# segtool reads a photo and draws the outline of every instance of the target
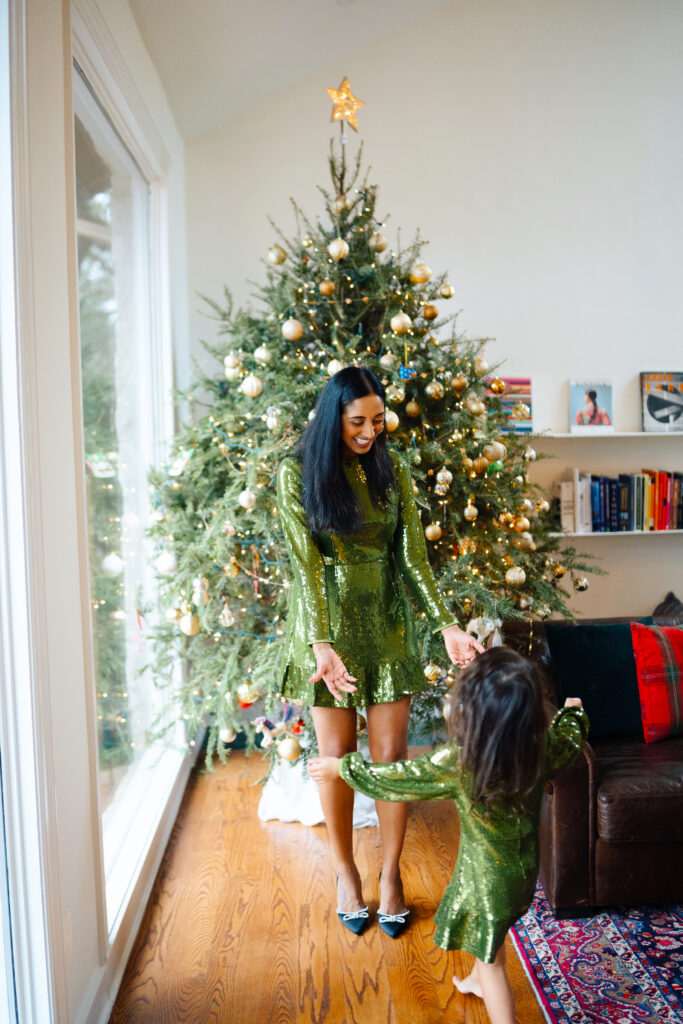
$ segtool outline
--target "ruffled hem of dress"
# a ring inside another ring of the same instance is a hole
[[[417,658],[407,658],[401,661],[382,662],[372,666],[364,666],[356,671],[357,680],[354,684],[358,692],[345,694],[342,700],[335,700],[323,682],[311,684],[307,681],[311,673],[292,663],[285,667],[281,684],[281,692],[284,699],[300,701],[310,706],[349,708],[363,708],[377,704],[390,703],[424,691],[429,685],[424,676],[421,661]]]

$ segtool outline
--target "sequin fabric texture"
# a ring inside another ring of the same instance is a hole
[[[365,522],[359,530],[345,535],[321,534],[317,544],[309,531],[301,498],[301,466],[295,457],[284,458],[278,470],[278,505],[281,524],[290,556],[291,584],[281,682],[282,696],[316,706],[359,707],[394,701],[424,689],[426,684],[420,661],[412,612],[404,589],[407,584],[435,632],[455,621],[440,595],[429,563],[423,531],[413,494],[410,473],[395,454],[391,452],[396,484],[384,509],[373,506],[359,458],[344,460],[344,471],[361,504]],[[351,675],[357,677],[357,691],[336,702],[323,682],[311,684],[307,681],[317,668],[310,644],[325,641],[332,643]]]
[[[546,731],[543,769],[537,785],[526,801],[523,813],[512,813],[503,801],[495,802],[488,813],[482,804],[470,805],[471,781],[460,763],[459,748],[455,745],[445,746],[414,760],[382,764],[366,763],[358,752],[345,755],[340,761],[340,774],[349,785],[375,799],[394,801],[453,799],[457,806],[460,822],[460,845],[455,869],[435,916],[435,943],[442,948],[463,950],[488,963],[492,962],[509,929],[529,907],[534,895],[539,863],[539,822],[543,787],[547,779],[570,764],[587,741],[588,719],[582,708],[561,708]]]

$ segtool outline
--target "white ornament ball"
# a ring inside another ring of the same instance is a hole
[[[267,428],[270,430],[274,430],[277,429],[279,422],[277,415],[268,415],[265,420]]]
[[[384,235],[379,232],[375,232],[370,236],[368,244],[373,251],[380,253],[386,250],[388,243]]]
[[[467,410],[474,416],[481,416],[485,411],[486,407],[484,402],[478,398],[474,397],[466,400],[464,404]]]
[[[184,635],[193,636],[199,633],[200,627],[199,619],[197,615],[186,613],[179,619],[179,626]]]
[[[114,553],[109,553],[102,561],[102,570],[108,575],[114,576],[119,575],[122,571],[124,563],[120,556]]]
[[[328,364],[327,368],[327,372],[330,377],[332,376],[344,368],[344,363],[336,359],[332,359]]]
[[[236,737],[236,733],[233,727],[228,727],[219,729],[219,738],[223,744],[229,744],[233,742]]]
[[[475,369],[478,375],[480,376],[487,372],[490,368],[488,363],[482,356],[477,356],[474,361]]]
[[[463,513],[465,519],[471,522],[475,521],[478,516],[478,510],[476,506],[470,501],[466,506]]]
[[[519,606],[522,610],[526,610],[531,608],[534,602],[533,596],[528,595],[521,595],[519,599]]]
[[[410,330],[412,324],[412,320],[405,312],[401,311],[393,316],[390,321],[390,325],[393,332],[399,334],[403,334]]]
[[[163,551],[157,558],[155,562],[155,566],[158,572],[162,574],[169,574],[175,571],[177,567],[177,562],[175,554],[169,551]]]
[[[264,365],[269,363],[273,357],[267,346],[264,344],[256,348],[254,352],[254,356],[255,360]]]
[[[263,387],[262,381],[256,376],[250,373],[243,381],[240,386],[241,391],[250,397],[256,397],[261,394]]]
[[[507,583],[512,586],[522,586],[526,580],[526,574],[523,568],[516,566],[512,566],[506,571],[505,578]]]
[[[328,252],[332,259],[338,262],[346,257],[349,252],[349,245],[343,238],[336,238],[331,241],[328,246]]]
[[[379,363],[384,369],[391,370],[395,363],[396,357],[392,353],[388,352],[380,357]]]
[[[231,627],[235,622],[235,617],[228,605],[226,603],[219,616],[219,623],[225,628]]]
[[[228,353],[224,360],[224,373],[227,380],[232,381],[238,379],[242,371],[241,359],[234,353]]]
[[[268,251],[268,261],[273,265],[280,265],[284,263],[287,257],[287,254],[284,248],[280,245],[276,243]]]
[[[437,523],[429,523],[425,529],[425,534],[428,540],[433,541],[437,541],[442,535],[442,527]]]
[[[177,623],[180,617],[180,613],[178,609],[173,607],[170,607],[165,610],[164,614],[164,618],[166,622],[173,623]]]
[[[254,507],[256,500],[256,495],[248,488],[247,488],[241,492],[238,499],[239,503],[243,508],[248,510]]]
[[[385,411],[385,425],[388,432],[392,432],[396,430],[399,425],[399,416],[391,409]]]
[[[536,451],[529,445],[525,450],[523,458],[527,461],[532,462],[536,460],[537,456]]]
[[[410,278],[413,283],[421,284],[429,281],[432,275],[432,269],[421,260],[418,260],[414,265],[410,273]]]
[[[297,759],[301,752],[301,747],[297,740],[293,737],[287,736],[278,743],[277,746],[279,756],[288,761],[293,761]]]
[[[298,319],[290,318],[283,322],[281,329],[281,332],[284,338],[289,341],[296,341],[301,338],[303,331],[303,325]]]
[[[453,474],[446,467],[442,467],[437,473],[436,478],[438,483],[448,487],[452,482],[453,478]]]

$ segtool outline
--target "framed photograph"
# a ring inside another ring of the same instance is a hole
[[[641,372],[640,377],[643,432],[674,432],[683,431],[683,372]]]
[[[610,380],[594,380],[570,380],[570,432],[580,434],[605,434],[614,432],[612,404],[612,385]]]
[[[533,432],[533,420],[531,382],[531,378],[519,378],[501,377],[505,385],[505,393],[501,396],[497,396],[506,421],[505,432],[520,434],[529,434]],[[487,395],[494,395],[491,391],[487,389]],[[491,384],[490,378],[487,384]]]

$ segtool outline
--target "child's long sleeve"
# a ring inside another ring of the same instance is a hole
[[[548,778],[570,765],[587,741],[589,726],[588,716],[582,708],[573,706],[562,708],[555,714],[546,732],[546,754],[545,771]]]
[[[458,754],[452,747],[444,746],[428,755],[424,755],[413,760],[402,760],[390,763],[367,763],[357,751],[342,757],[340,763],[340,776],[352,787],[375,799],[390,801],[434,800],[454,797],[459,788],[460,771]]]

